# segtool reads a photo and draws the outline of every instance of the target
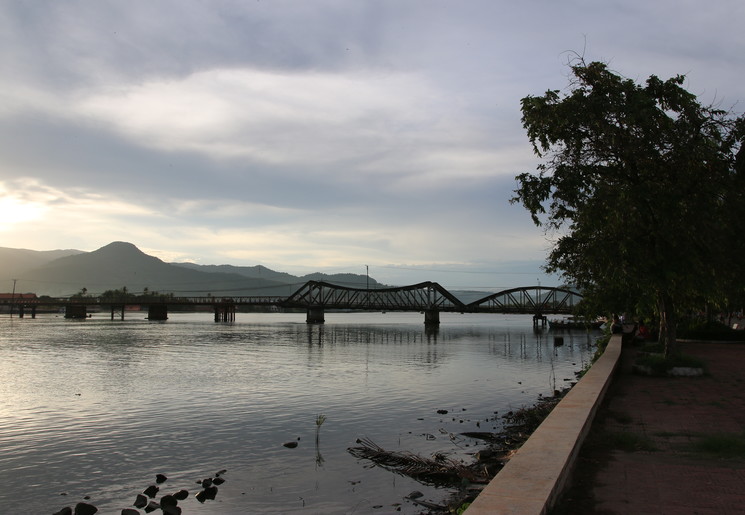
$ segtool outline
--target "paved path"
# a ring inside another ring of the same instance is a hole
[[[682,343],[683,353],[702,358],[707,364],[709,375],[695,378],[654,378],[631,374],[631,368],[637,349],[626,343],[622,355],[622,364],[609,391],[606,404],[600,411],[578,461],[573,487],[568,491],[562,504],[553,511],[557,514],[697,514],[701,515],[745,514],[745,453],[724,457],[699,450],[694,446],[706,435],[728,435],[738,437],[741,445],[745,445],[745,344],[701,343]],[[612,450],[626,447],[635,442],[634,450]]]

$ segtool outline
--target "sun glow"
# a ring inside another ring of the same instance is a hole
[[[13,226],[22,223],[38,219],[42,217],[47,208],[41,204],[33,202],[28,202],[9,196],[2,196],[0,199],[0,231],[7,230]]]

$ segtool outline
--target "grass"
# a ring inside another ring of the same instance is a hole
[[[705,365],[703,361],[695,357],[681,354],[666,358],[661,354],[652,353],[648,354],[644,354],[638,357],[635,362],[638,365],[649,368],[654,375],[667,375],[668,371],[676,367],[697,368],[705,369]]]
[[[719,433],[700,436],[697,441],[692,444],[693,450],[717,456],[723,458],[740,458],[745,457],[745,434],[725,434]]]
[[[722,323],[715,321],[693,320],[683,322],[678,329],[678,338],[713,341],[745,341],[745,331],[739,330],[734,330]]]
[[[629,414],[625,412],[621,412],[609,411],[608,416],[617,422],[626,425],[630,424],[633,420]]]
[[[586,445],[592,448],[596,451],[605,449],[608,450],[619,450],[627,452],[632,452],[643,451],[650,452],[658,450],[650,438],[632,432],[624,431],[613,431],[601,430],[596,433],[591,434],[586,441]]]

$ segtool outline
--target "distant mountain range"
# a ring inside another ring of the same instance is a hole
[[[144,253],[131,243],[114,242],[92,252],[73,250],[35,251],[23,249],[0,248],[0,267],[6,279],[15,280],[16,293],[34,293],[38,295],[67,296],[86,290],[89,295],[97,295],[106,291],[126,288],[128,292],[137,294],[145,291],[188,296],[201,296],[209,294],[216,296],[289,295],[310,280],[317,280],[350,287],[367,287],[368,276],[355,274],[335,274],[331,275],[316,273],[299,277],[286,273],[274,271],[262,266],[200,265],[189,263],[168,263]],[[374,288],[383,286],[369,277],[369,287]]]

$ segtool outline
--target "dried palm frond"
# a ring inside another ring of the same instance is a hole
[[[399,452],[385,450],[368,438],[357,439],[358,447],[351,447],[347,451],[357,458],[369,460],[375,465],[382,467],[397,473],[411,477],[421,482],[429,484],[445,484],[460,483],[464,479],[473,482],[479,482],[485,479],[463,464],[446,457],[441,453],[437,453],[433,459],[424,457],[405,451]]]

